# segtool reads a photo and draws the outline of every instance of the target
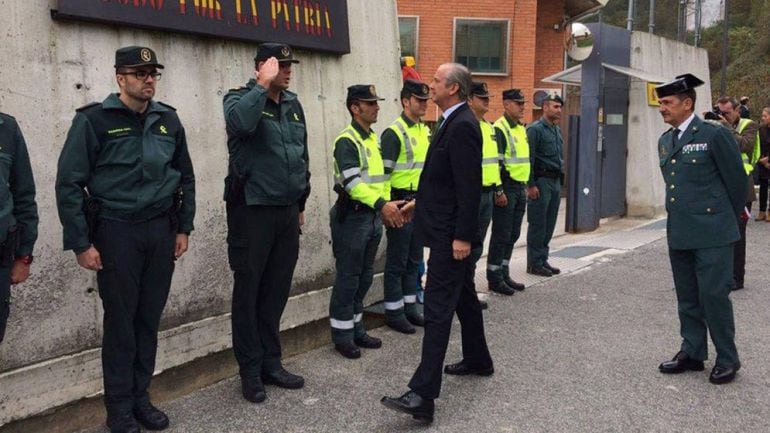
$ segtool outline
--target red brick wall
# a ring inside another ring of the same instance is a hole
[[[507,59],[508,73],[504,76],[474,74],[475,81],[485,81],[493,95],[487,119],[494,120],[503,113],[501,91],[511,88],[521,88],[529,101],[535,87],[548,87],[537,81],[542,77],[561,71],[563,62],[562,33],[553,30],[553,25],[560,22],[564,8],[564,0],[453,0],[397,0],[399,15],[419,16],[418,55],[416,68],[426,82],[430,81],[439,64],[453,61],[453,46],[454,18],[505,18],[510,20],[510,30],[509,51]],[[431,103],[427,117],[428,121],[437,118],[439,110]],[[532,120],[533,112],[528,112],[526,121]]]

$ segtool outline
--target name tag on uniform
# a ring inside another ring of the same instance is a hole
[[[708,150],[708,143],[692,143],[684,146],[683,145],[682,151],[684,154],[688,154],[694,152],[703,152]]]

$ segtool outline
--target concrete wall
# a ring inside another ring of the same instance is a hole
[[[175,106],[186,128],[197,180],[197,214],[189,251],[177,264],[168,304],[163,317],[158,369],[166,369],[231,346],[229,321],[231,278],[226,259],[223,184],[227,164],[226,141],[221,104],[223,93],[253,77],[254,44],[94,24],[52,21],[49,12],[56,0],[30,0],[22,1],[0,1],[0,26],[5,34],[0,49],[0,109],[17,117],[28,142],[37,188],[41,221],[31,279],[13,290],[13,304],[6,340],[0,348],[0,425],[101,391],[101,375],[98,349],[101,337],[101,310],[94,273],[78,268],[72,252],[62,253],[61,229],[56,212],[54,186],[57,159],[76,107],[102,99],[116,90],[114,75],[114,52],[117,47],[138,44],[153,47],[166,67],[156,98]],[[295,70],[291,89],[300,95],[308,120],[312,186],[294,285],[281,328],[287,329],[327,316],[329,289],[334,272],[327,212],[333,200],[330,142],[350,119],[344,105],[347,85],[373,82],[387,101],[382,102],[378,132],[399,114],[398,93],[400,86],[396,10],[394,1],[348,0],[351,54],[340,57],[299,51],[300,64]]]
[[[628,216],[652,217],[665,211],[664,204],[665,186],[660,173],[657,140],[661,134],[670,128],[662,120],[657,108],[647,104],[646,82],[632,77],[630,85],[627,175],[627,184],[626,195]],[[631,50],[630,67],[664,78],[668,81],[678,75],[690,72],[703,80],[707,83],[697,88],[696,114],[710,109],[711,93],[707,51],[695,47],[642,32],[633,32],[631,38]]]

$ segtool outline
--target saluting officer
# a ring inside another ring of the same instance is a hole
[[[746,174],[743,168],[739,149],[730,131],[719,125],[703,121],[694,114],[696,95],[695,88],[704,82],[689,73],[656,88],[663,120],[672,126],[658,141],[660,164],[666,187],[667,232],[669,252],[677,298],[682,341],[680,350],[671,361],[662,362],[658,369],[663,373],[675,374],[690,370],[702,371],[707,354],[707,330],[716,348],[717,357],[709,379],[712,383],[720,384],[732,381],[741,366],[734,340],[735,329],[732,305],[729,296],[732,283],[733,243],[739,239],[737,215],[742,212],[746,195]]]
[[[330,211],[330,220],[333,251],[336,261],[336,276],[330,301],[330,317],[332,338],[336,350],[345,357],[352,359],[359,358],[361,354],[359,348],[381,348],[381,340],[368,335],[363,325],[363,300],[373,281],[373,264],[382,233],[383,222],[390,227],[402,227],[404,219],[399,208],[405,201],[391,201],[387,190],[384,166],[377,137],[370,127],[377,121],[380,99],[373,85],[353,85],[348,88],[346,104],[352,118],[351,124],[344,129],[334,141],[335,190],[338,195],[337,201]]]
[[[26,144],[16,120],[7,114],[0,113],[0,343],[3,341],[10,307],[10,285],[21,283],[28,278],[33,257],[33,248],[37,238],[38,216],[35,198],[35,186]]]
[[[470,107],[479,122],[482,138],[482,191],[479,209],[479,223],[476,242],[472,245],[471,259],[475,273],[475,266],[483,252],[483,247],[489,225],[492,219],[493,207],[503,207],[507,205],[507,201],[503,191],[500,170],[500,154],[497,143],[494,128],[489,122],[484,119],[484,115],[488,112],[490,96],[485,82],[473,82],[469,102]],[[480,301],[482,309],[486,308],[486,301]]]
[[[255,62],[255,76],[243,88],[231,90],[224,98],[224,113],[228,139],[229,169],[226,185],[229,263],[234,275],[232,307],[232,331],[234,352],[239,365],[243,398],[256,404],[266,399],[264,384],[273,384],[283,388],[296,389],[304,387],[304,379],[285,370],[281,365],[280,319],[288,300],[293,274],[298,257],[300,228],[304,222],[305,203],[310,192],[307,135],[304,111],[295,93],[288,91],[293,65],[297,63],[289,46],[281,43],[265,43],[258,46]]]
[[[158,327],[170,288],[175,259],[181,257],[187,249],[195,211],[194,175],[183,127],[173,107],[153,100],[162,65],[158,61],[154,51],[145,47],[131,46],[117,50],[115,65],[119,93],[108,96],[103,102],[90,104],[78,109],[59,158],[56,188],[58,211],[63,226],[64,250],[74,250],[79,266],[97,271],[98,287],[104,310],[102,356],[107,424],[112,432],[140,432],[138,422],[148,429],[161,430],[170,425],[167,416],[151,404],[147,391],[155,366]]]
[[[426,113],[429,96],[429,87],[424,82],[408,79],[404,83],[400,96],[403,112],[381,136],[382,154],[386,177],[386,188],[389,189],[391,198],[397,200],[410,200],[414,199],[430,141],[430,132],[428,127],[422,123],[422,118]],[[399,332],[410,334],[415,332],[414,326],[424,326],[424,319],[416,306],[416,291],[419,284],[419,265],[423,258],[423,244],[413,232],[414,226],[412,221],[404,223],[401,228],[388,227],[386,231],[387,239],[387,255],[384,276],[384,291],[386,314],[386,325]]]
[[[560,201],[561,181],[563,177],[563,139],[558,123],[560,119],[563,102],[560,96],[550,93],[542,103],[543,116],[527,128],[527,137],[530,148],[531,171],[527,191],[528,200],[527,265],[527,273],[548,277],[560,273],[559,269],[548,264],[550,242],[554,232]]]
[[[529,179],[531,167],[529,158],[530,154],[526,131],[522,121],[526,101],[520,89],[509,89],[502,92],[504,111],[504,115],[494,123],[499,150],[504,159],[501,171],[502,184],[505,196],[505,206],[496,206],[493,211],[491,236],[487,260],[487,277],[489,290],[506,295],[513,295],[515,290],[521,291],[525,289],[524,285],[510,278],[509,265],[514,245],[519,238],[521,226],[526,208],[526,183]]]

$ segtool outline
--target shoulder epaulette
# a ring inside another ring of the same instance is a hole
[[[86,105],[80,107],[75,111],[83,111],[90,108],[101,105],[101,102],[93,102]]]
[[[174,111],[176,111],[176,108],[170,105],[163,102],[157,101],[159,105],[161,105]]]
[[[245,86],[240,86],[238,87],[232,88],[228,90],[228,92],[232,92],[237,91],[246,90],[249,88]]]

